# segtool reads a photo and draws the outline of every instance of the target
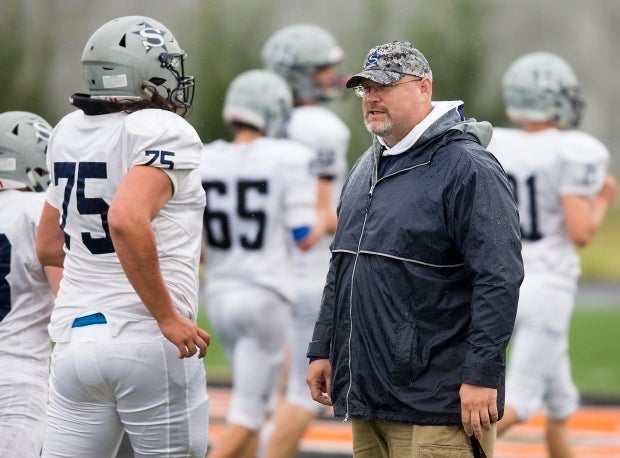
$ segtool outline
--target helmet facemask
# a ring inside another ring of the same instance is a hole
[[[184,70],[184,61],[186,57],[186,53],[161,53],[158,58],[161,63],[161,67],[170,71],[174,77],[177,83],[176,88],[168,92],[167,96],[174,105],[178,107],[186,110],[190,109],[193,101],[195,84],[193,76],[186,76]],[[152,77],[151,82],[154,82]]]

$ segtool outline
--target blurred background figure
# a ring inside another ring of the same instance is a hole
[[[306,353],[318,313],[330,258],[329,246],[337,223],[336,208],[347,167],[347,153],[350,136],[350,130],[339,117],[320,104],[331,101],[342,94],[340,83],[342,79],[337,70],[344,57],[343,51],[333,36],[321,27],[311,24],[296,24],[278,30],[265,43],[262,50],[262,58],[265,66],[281,75],[289,84],[293,93],[294,107],[286,132],[287,137],[306,145],[313,150],[313,171],[318,179],[318,193],[317,210],[320,224],[324,227],[325,235],[312,249],[303,252],[297,249],[294,254],[294,271],[297,296],[287,328],[289,363],[287,367],[286,390],[285,400],[279,406],[273,419],[265,428],[261,435],[261,445],[259,455],[268,458],[294,457],[303,434],[311,422],[322,410],[323,406],[312,400],[305,380],[308,364]]]
[[[517,128],[496,128],[488,148],[500,161],[508,174],[520,211],[525,278],[520,291],[520,298],[507,375],[505,415],[498,425],[499,436],[516,423],[527,421],[543,406],[546,414],[546,441],[552,458],[573,457],[566,422],[579,406],[579,395],[572,378],[568,350],[568,332],[576,294],[580,263],[575,248],[586,245],[596,233],[616,195],[616,182],[608,172],[609,152],[601,142],[586,133],[577,130],[583,106],[577,78],[569,64],[559,56],[545,52],[535,52],[520,57],[509,66],[503,78],[503,93],[507,115]]]
[[[207,196],[207,207],[204,214],[204,227],[206,234],[204,281],[205,301],[210,322],[222,343],[232,368],[233,378],[232,396],[227,416],[227,425],[221,437],[208,454],[209,458],[251,458],[255,456],[259,430],[273,409],[284,356],[285,336],[292,304],[295,299],[291,252],[294,245],[302,250],[307,249],[323,234],[315,228],[317,182],[311,171],[312,151],[293,141],[281,139],[292,105],[292,95],[285,81],[278,75],[267,70],[250,70],[239,75],[230,84],[224,101],[223,118],[233,131],[233,141],[217,140],[204,146],[201,167],[202,182]]]
[[[4,458],[30,458],[40,456],[44,434],[51,341],[47,329],[55,295],[63,270],[57,267],[42,267],[36,255],[35,240],[49,179],[46,163],[46,149],[51,127],[43,118],[30,112],[13,111],[0,114],[0,368],[0,455]]]

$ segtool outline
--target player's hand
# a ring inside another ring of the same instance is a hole
[[[310,363],[307,373],[306,381],[309,387],[312,399],[326,406],[332,406],[332,402],[330,397],[331,383],[331,365],[329,359],[319,359]]]
[[[489,388],[462,383],[459,393],[461,401],[461,407],[462,423],[466,434],[470,437],[473,435],[480,441],[483,437],[483,430],[491,430],[491,423],[498,422],[497,397],[497,390]]]
[[[192,321],[184,317],[180,313],[176,313],[172,316],[159,322],[158,325],[163,335],[179,349],[179,359],[193,357],[198,351],[198,357],[202,358],[206,355],[208,347],[210,343],[210,335],[205,331],[196,326]]]

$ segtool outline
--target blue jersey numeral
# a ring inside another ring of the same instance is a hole
[[[5,234],[0,234],[0,321],[2,321],[6,315],[11,311],[11,292],[10,285],[6,279],[10,272],[12,250],[12,246]]]
[[[231,235],[230,220],[237,216],[242,219],[256,222],[257,229],[254,238],[241,234],[239,242],[242,247],[248,250],[258,250],[263,248],[265,228],[267,221],[267,214],[261,210],[248,208],[248,194],[252,192],[263,195],[268,194],[268,182],[264,180],[241,180],[237,183],[236,190],[237,203],[236,213],[230,215],[223,211],[211,209],[209,204],[210,194],[214,192],[220,195],[225,195],[228,191],[225,183],[220,181],[206,181],[202,183],[207,196],[207,204],[204,214],[204,227],[206,232],[208,244],[221,249],[230,249],[233,241]]]
[[[92,254],[103,254],[115,252],[110,235],[107,218],[109,206],[103,198],[93,197],[86,197],[85,191],[87,179],[107,179],[107,164],[103,162],[85,162],[81,163],[69,162],[56,162],[54,166],[54,184],[58,185],[59,179],[67,178],[65,188],[61,219],[61,227],[64,231],[67,223],[68,209],[73,187],[76,186],[76,206],[80,215],[99,215],[101,219],[101,224],[105,237],[93,237],[90,232],[81,232],[82,241]],[[70,248],[70,238],[65,231],[65,242],[68,250]]]

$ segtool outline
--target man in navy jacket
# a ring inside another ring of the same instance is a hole
[[[507,179],[497,160],[484,148],[491,138],[491,125],[464,118],[462,102],[432,102],[432,72],[423,54],[406,42],[392,42],[370,49],[361,72],[346,82],[362,99],[363,121],[375,140],[351,170],[340,199],[337,230],[332,245],[332,257],[319,317],[307,352],[310,362],[307,379],[314,400],[334,407],[335,415],[352,419],[354,456],[359,457],[410,457],[413,450],[428,450],[445,457],[493,455],[496,422],[503,415],[506,348],[513,328],[523,270],[517,208]]]

